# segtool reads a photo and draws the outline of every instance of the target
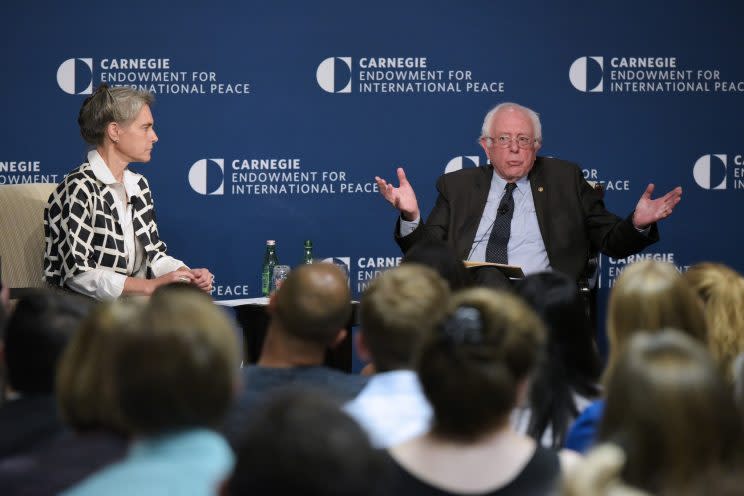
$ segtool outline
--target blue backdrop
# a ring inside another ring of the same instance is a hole
[[[207,266],[216,276],[215,299],[231,299],[258,295],[265,239],[276,239],[281,263],[300,263],[304,239],[313,239],[316,258],[340,258],[350,265],[350,284],[356,297],[377,271],[398,263],[400,254],[391,237],[395,213],[376,191],[374,175],[393,179],[397,165],[405,167],[424,211],[428,212],[435,199],[434,181],[447,168],[471,167],[486,162],[477,140],[484,114],[499,101],[517,101],[542,113],[544,143],[541,153],[579,162],[588,178],[604,182],[608,207],[620,215],[628,214],[649,181],[662,193],[680,184],[685,194],[673,216],[661,224],[661,240],[642,255],[671,261],[681,269],[703,260],[721,261],[744,272],[740,249],[742,233],[737,220],[744,195],[744,146],[741,122],[744,112],[744,75],[742,31],[744,8],[740,2],[592,2],[379,0],[374,2],[275,0],[271,2],[130,2],[123,4],[33,1],[0,7],[3,71],[0,86],[4,118],[0,122],[0,184],[28,181],[56,181],[84,160],[85,149],[75,121],[83,99],[100,81],[136,85],[156,92],[154,112],[159,140],[150,163],[132,167],[150,178],[161,232],[172,254],[193,266]],[[600,303],[626,261],[602,258]]]

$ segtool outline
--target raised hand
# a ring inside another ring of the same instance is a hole
[[[382,196],[398,210],[399,210],[404,220],[413,221],[419,218],[420,214],[415,193],[407,179],[403,168],[398,168],[397,173],[399,184],[397,188],[376,175],[375,180]]]
[[[672,190],[661,197],[656,199],[651,199],[651,195],[654,190],[654,184],[649,184],[639,200],[636,206],[633,216],[633,223],[635,227],[640,229],[645,228],[649,225],[670,216],[674,208],[681,201],[682,187],[677,187]]]

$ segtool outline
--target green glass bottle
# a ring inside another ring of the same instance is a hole
[[[262,270],[262,281],[261,292],[262,296],[267,297],[270,295],[272,278],[274,267],[278,264],[278,260],[276,252],[276,244],[275,240],[267,240]]]
[[[306,264],[312,264],[313,262],[312,245],[312,241],[307,239],[304,243],[304,250],[303,263]]]

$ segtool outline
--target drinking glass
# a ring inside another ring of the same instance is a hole
[[[287,265],[276,265],[273,270],[272,285],[272,291],[275,291],[279,289],[286,278],[287,278],[291,268]]]

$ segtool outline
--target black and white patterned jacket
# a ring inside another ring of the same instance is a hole
[[[128,276],[123,232],[114,200],[115,193],[112,188],[98,180],[90,163],[85,163],[66,176],[50,196],[44,212],[45,255],[44,264],[44,279],[52,285],[63,286],[67,280],[83,272],[104,267]],[[135,235],[144,247],[148,278],[153,277],[151,267],[154,262],[166,256],[166,244],[159,238],[152,198],[147,180],[138,174],[139,194],[130,196],[133,214],[132,222]]]

